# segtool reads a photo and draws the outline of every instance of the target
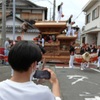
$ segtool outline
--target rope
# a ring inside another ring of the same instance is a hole
[[[74,20],[74,21],[81,15],[82,11],[81,12]]]

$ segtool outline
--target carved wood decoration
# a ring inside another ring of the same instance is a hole
[[[67,34],[62,32],[67,28],[66,23],[66,21],[59,22],[59,23],[52,21],[45,21],[43,22],[37,22],[35,23],[35,27],[37,27],[40,31],[42,35],[51,35],[49,36],[55,35],[56,39],[57,40],[52,42],[48,43],[50,42],[45,42],[44,48],[46,49],[46,53],[42,56],[47,60],[45,61],[58,60],[63,62],[67,62],[65,61],[69,60],[69,46],[71,42],[76,40],[77,39],[77,35],[74,37],[71,36],[69,37],[65,35]]]

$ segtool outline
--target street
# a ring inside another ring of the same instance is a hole
[[[58,66],[54,64],[50,65],[45,65],[55,71],[55,73],[56,73],[60,83],[60,88],[62,100],[100,100],[100,76],[99,76],[100,74],[100,70],[95,69],[97,68],[92,68],[92,67],[83,71],[81,71],[79,67],[75,67],[74,69],[69,69],[68,66],[67,66],[63,68],[62,66]],[[11,71],[10,66],[4,66],[0,65],[0,81],[4,80],[5,79],[10,78]],[[46,84],[46,85],[48,84],[44,83],[42,84]]]
[[[99,74],[100,76],[100,72],[94,71],[94,69],[88,69],[84,71],[82,71],[78,68],[75,69],[61,68],[62,69],[58,68],[56,69],[56,73],[59,79],[61,92],[63,99],[64,100],[100,100],[100,79]],[[95,98],[99,98],[99,99],[97,99]]]

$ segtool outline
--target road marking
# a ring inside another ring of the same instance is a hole
[[[85,100],[97,100],[94,98],[85,98]]]
[[[100,70],[93,68],[89,68],[95,71],[100,73]]]
[[[66,76],[70,79],[75,79],[77,80],[71,83],[73,85],[81,81],[84,81],[84,79],[88,79],[88,77],[80,75],[68,75]]]
[[[86,81],[88,80],[88,77],[87,76],[77,75],[67,75],[68,79],[72,80],[71,79],[77,80],[71,83],[71,85],[73,85],[79,82],[83,82],[82,81],[86,82],[90,84],[98,85],[98,84],[90,81]]]
[[[54,67],[58,69],[64,68],[67,69],[80,69],[80,67],[76,67],[72,68],[60,66],[59,67],[57,66]],[[90,69],[100,73],[100,70],[94,68],[90,68]]]
[[[55,68],[59,68],[59,69],[63,68],[67,68],[68,67],[63,67],[61,66],[57,67],[59,66],[55,66]]]
[[[53,68],[59,69],[63,68],[68,69],[80,69],[80,67],[76,67],[72,68],[61,66],[56,66]],[[94,68],[90,68],[90,69],[100,73],[100,70]]]
[[[95,96],[95,98],[85,98],[85,100],[100,100],[100,97],[99,96]]]
[[[59,68],[59,69],[63,68],[68,69],[81,69],[78,67],[71,68],[67,67],[59,66],[60,67],[56,66],[55,67],[55,68]]]
[[[99,96],[95,96],[96,100],[100,100],[100,97]]]
[[[92,97],[90,96],[94,97],[92,96],[98,97],[96,96],[100,94],[100,93],[94,94],[92,94],[88,92],[84,92],[81,94],[79,94],[79,96],[84,97]]]

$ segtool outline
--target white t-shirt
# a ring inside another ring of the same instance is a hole
[[[62,5],[61,5],[59,10],[59,14],[63,15],[62,14]]]
[[[55,100],[55,98],[50,89],[46,86],[41,85],[37,85],[32,81],[27,82],[23,83],[20,83],[9,80],[4,80],[6,81],[0,82],[0,100]]]
[[[44,47],[44,42],[45,42],[43,37],[42,40],[42,47]]]
[[[5,41],[4,48],[5,46],[5,50],[9,50],[9,47],[10,45],[8,41]]]

